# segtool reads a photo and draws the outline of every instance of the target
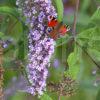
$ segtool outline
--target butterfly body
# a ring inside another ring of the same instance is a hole
[[[50,16],[50,21],[48,23],[48,28],[52,28],[52,29],[49,33],[50,37],[54,39],[55,40],[60,37],[65,35],[68,30],[69,32],[69,27],[64,24],[62,23],[64,22],[58,22],[58,20],[54,17]]]

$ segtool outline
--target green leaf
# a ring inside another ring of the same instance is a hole
[[[89,54],[90,54],[92,58],[94,58],[96,62],[100,63],[100,51],[98,51],[94,49],[89,49],[87,50]]]
[[[90,46],[93,47],[93,44],[94,44],[93,42],[97,42],[97,45],[99,46],[98,42],[100,41],[100,30],[99,27],[90,28],[90,29],[88,29],[80,33],[80,34],[77,35],[76,39],[82,46]],[[93,44],[90,43],[93,43]],[[97,48],[98,48],[98,47]]]
[[[57,39],[56,43],[56,47],[58,47],[68,43],[73,37],[72,36],[68,36],[67,34],[67,36]]]
[[[53,100],[49,95],[45,94],[43,94],[43,96],[39,99],[42,100]]]
[[[63,13],[64,9],[62,0],[53,0],[55,6],[57,11],[58,17],[57,19],[61,22],[63,19]]]
[[[28,47],[28,40],[27,35],[28,31],[26,27],[24,25],[23,28],[23,33],[21,37],[24,37],[19,39],[21,40],[18,41],[18,59],[22,60],[26,60],[27,59]]]
[[[5,6],[1,6],[0,9],[0,14],[6,14],[14,16],[16,18],[20,17],[19,16],[19,14],[16,8],[13,8]]]
[[[82,89],[82,91],[78,93],[75,97],[72,97],[72,99],[67,99],[69,100],[73,100],[73,99],[77,100],[81,100],[79,99],[84,97],[89,98],[92,100],[94,100],[95,97],[98,90],[97,91],[97,87],[93,87],[94,82],[93,84],[93,82],[95,78],[91,73],[92,73],[92,69],[94,68],[94,65],[90,58],[88,56],[83,50],[82,52],[82,48],[79,47],[81,46],[76,45],[75,48],[74,52],[70,54],[68,60],[68,64],[70,65],[69,68],[69,74],[71,73],[72,78],[74,75],[75,78],[73,79],[77,78],[75,76],[76,75],[79,81],[77,82],[80,82],[80,87],[81,85],[80,89]],[[81,94],[83,90],[85,94],[82,96],[81,95]],[[75,70],[75,67],[78,67],[79,69],[76,68]],[[77,70],[77,74],[76,72]],[[88,96],[87,94],[88,92]],[[87,98],[86,100],[88,100]]]
[[[100,6],[96,11],[91,18],[90,22],[90,26],[92,24],[98,26],[100,26]]]
[[[15,39],[13,40],[17,41],[15,42],[19,41],[23,33],[23,28],[22,23],[14,18],[12,18],[12,21],[15,21],[13,23],[9,23],[8,29],[6,34],[11,37]]]
[[[25,56],[25,48],[24,41],[20,41],[18,44],[18,59],[20,60],[24,60]]]
[[[7,36],[12,37],[10,38],[15,38],[13,39],[17,42],[20,38],[23,32],[23,24],[21,20],[20,21],[19,16],[20,16],[16,8],[12,7],[13,8],[5,6],[1,6],[0,9],[0,14],[5,15],[9,15],[10,17],[10,19],[8,20],[10,20],[6,27],[6,30],[4,34]],[[6,21],[6,23],[7,23],[7,22]],[[4,26],[3,25],[3,27],[4,27]]]
[[[93,59],[94,59],[99,62],[100,62],[100,28],[98,27],[93,27],[95,28],[91,28],[84,31],[77,35],[76,41],[80,44],[83,49],[87,50],[91,57],[93,57]]]
[[[68,72],[65,72],[69,74],[67,75],[70,75],[73,79],[77,79],[78,77],[78,76],[80,69],[80,59],[81,57],[80,50],[75,44],[75,48],[74,52],[73,52],[69,55],[67,60],[69,67],[69,68]]]

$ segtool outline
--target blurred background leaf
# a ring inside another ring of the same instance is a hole
[[[57,12],[57,16],[58,18],[57,19],[61,22],[63,19],[63,12],[64,10],[63,5],[63,1],[61,0],[52,0],[56,8]]]

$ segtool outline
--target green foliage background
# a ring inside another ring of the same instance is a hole
[[[94,62],[95,61],[100,67],[100,7],[96,7],[98,6],[91,1],[93,0],[80,0],[80,7],[79,12],[77,18],[77,26],[76,30],[77,34],[75,38],[75,40],[71,45],[70,41],[73,37],[71,32],[70,32],[64,37],[56,41],[57,44],[55,48],[55,55],[53,58],[59,59],[60,63],[58,67],[58,68],[53,67],[52,68],[53,64],[51,64],[51,68],[49,69],[51,74],[50,78],[47,80],[56,83],[60,81],[62,79],[63,73],[67,76],[71,77],[79,82],[79,86],[78,93],[75,95],[71,97],[63,96],[61,96],[61,100],[100,100],[100,81],[98,85],[99,86],[94,86],[94,82],[97,78],[98,76],[100,79],[100,70]],[[21,60],[23,63],[27,58],[27,38],[28,29],[25,25],[24,22],[24,18],[20,18],[20,13],[17,8],[16,3],[15,5],[16,0],[0,0],[0,16],[3,20],[0,20],[0,37],[2,40],[13,39],[13,44],[11,44],[8,48],[4,50],[4,65],[3,65],[5,69],[4,80],[4,87],[5,89],[9,87],[9,84],[12,84],[11,81],[13,77],[19,77],[21,73],[20,65],[16,65],[14,61],[17,60]],[[54,5],[57,10],[58,16],[58,20],[60,21],[64,20],[64,23],[68,24],[72,27],[73,23],[74,15],[73,13],[67,14],[64,15],[64,9],[62,0],[52,0]],[[8,98],[7,100],[37,100],[39,99],[36,97],[32,97],[31,95],[18,91],[17,92]],[[58,100],[58,96],[56,93],[52,93],[46,92],[39,100]],[[93,69],[97,69],[97,73],[96,75],[92,75],[92,71]],[[12,68],[15,68],[17,67],[16,71],[9,70]],[[69,69],[65,71],[66,65],[70,68]],[[100,0],[96,0],[97,3],[100,4]]]

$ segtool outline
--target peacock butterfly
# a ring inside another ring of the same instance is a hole
[[[50,37],[54,39],[55,40],[61,37],[62,36],[63,36],[70,30],[69,25],[68,27],[65,23],[64,25],[63,22],[59,22],[55,17],[51,16],[49,16],[48,26],[47,31],[49,33]]]

